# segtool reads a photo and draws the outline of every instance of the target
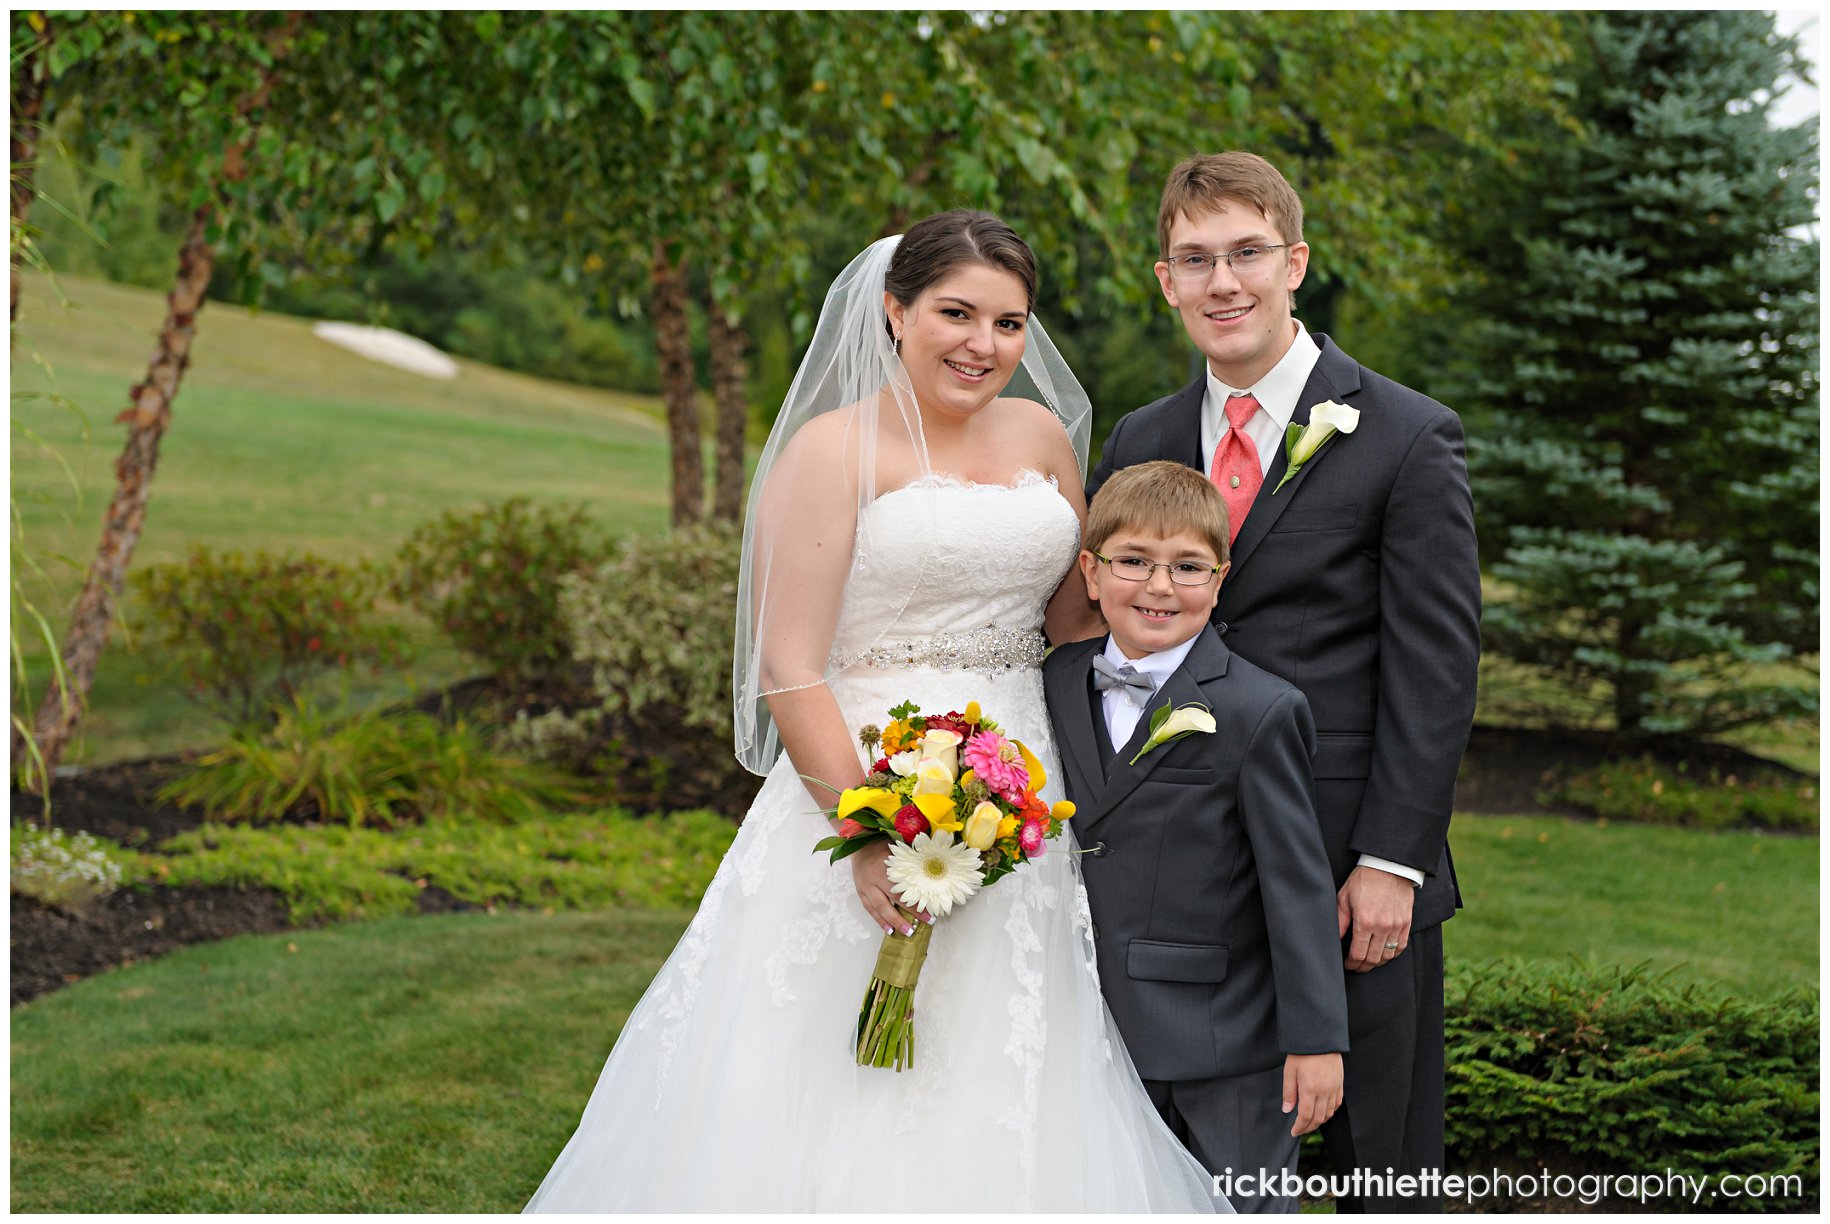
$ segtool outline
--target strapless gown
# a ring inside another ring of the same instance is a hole
[[[937,922],[915,999],[916,1065],[902,1072],[854,1065],[855,1018],[883,936],[856,901],[851,870],[810,849],[830,831],[784,754],[769,774],[687,931],[623,1027],[575,1132],[527,1207],[531,1211],[979,1211],[1206,1212],[1230,1210],[1150,1105],[1099,994],[1089,911],[1069,832],[1029,863]],[[889,707],[913,699],[925,713],[961,709],[972,699],[1036,752],[1051,777],[1044,798],[1063,798],[1038,667],[986,662],[1041,625],[1043,607],[1078,551],[1077,519],[1051,481],[1028,475],[1012,487],[930,480],[885,494],[869,506],[858,537],[887,540],[912,516],[941,512],[958,530],[925,532],[924,578],[909,595],[905,555],[862,549],[845,591],[828,686],[852,726],[885,723]]]

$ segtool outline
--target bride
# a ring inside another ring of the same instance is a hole
[[[683,938],[625,1024],[574,1134],[528,1206],[529,1211],[1229,1211],[1149,1102],[1099,995],[1087,905],[1069,835],[938,922],[915,998],[916,1062],[904,1072],[854,1065],[855,1018],[885,930],[902,927],[879,844],[834,866],[811,849],[832,827],[820,811],[866,770],[857,732],[906,699],[939,714],[977,702],[1058,776],[1040,678],[1044,626],[1070,632],[1085,603],[1063,580],[1079,549],[1089,402],[1034,318],[1035,258],[1010,227],[988,213],[957,211],[928,218],[862,252],[837,279],[756,474],[746,527],[735,670],[737,755],[766,780]],[[999,396],[1017,378],[1033,400]]]

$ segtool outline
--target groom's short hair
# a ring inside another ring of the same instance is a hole
[[[1203,474],[1177,461],[1157,460],[1122,468],[1099,489],[1089,507],[1083,547],[1096,551],[1121,530],[1133,529],[1164,537],[1185,533],[1197,535],[1212,548],[1217,563],[1229,561],[1229,517],[1226,502],[1219,489]]]
[[[1169,253],[1170,232],[1178,215],[1193,217],[1216,209],[1226,201],[1245,203],[1265,215],[1277,229],[1283,241],[1292,245],[1302,241],[1303,206],[1295,190],[1272,164],[1256,154],[1240,151],[1190,156],[1175,167],[1165,185],[1158,216],[1159,245],[1165,258]]]

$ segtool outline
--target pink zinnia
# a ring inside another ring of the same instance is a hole
[[[964,762],[989,789],[1013,803],[1020,805],[1029,780],[1027,769],[1015,744],[995,732],[980,731],[967,742],[963,755]]]
[[[895,826],[899,835],[908,843],[912,843],[916,836],[930,831],[931,826],[919,809],[912,804],[908,804],[899,809],[895,816]]]
[[[1032,858],[1038,857],[1043,853],[1047,821],[1031,820],[1023,823],[1019,832],[1019,842],[1026,857]]]

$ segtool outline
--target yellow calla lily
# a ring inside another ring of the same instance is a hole
[[[1012,740],[1021,755],[1029,776],[1029,787],[1031,791],[1039,792],[1047,782],[1047,775],[1039,759],[1020,741]]]
[[[1076,805],[1070,801],[1063,800],[1054,804],[1050,813],[1052,819],[1062,821],[1070,819],[1076,812]]]
[[[958,784],[962,789],[976,779],[976,775],[975,771],[968,769],[959,777]]]
[[[900,797],[893,792],[882,788],[867,787],[848,789],[842,792],[835,816],[836,819],[844,819],[863,808],[869,808],[884,816],[893,816],[902,804]]]
[[[934,794],[913,795],[911,801],[935,829],[957,832],[963,827],[963,820],[958,817],[956,810],[956,802],[949,796]]]

